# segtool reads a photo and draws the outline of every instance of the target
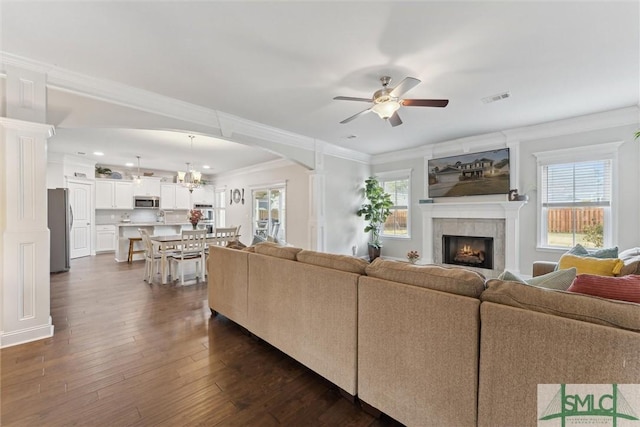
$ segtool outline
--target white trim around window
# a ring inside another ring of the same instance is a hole
[[[406,209],[407,214],[406,219],[406,227],[407,233],[404,235],[388,234],[381,232],[380,236],[386,239],[411,239],[411,210],[412,188],[411,181],[412,169],[405,169],[401,170],[396,170],[376,173],[375,176],[383,187],[385,182],[407,180],[407,202],[406,207],[404,204],[400,205],[395,205],[391,210]]]
[[[550,165],[575,163],[602,160],[611,160],[611,195],[609,214],[606,218],[605,224],[606,228],[604,246],[608,247],[612,246],[618,235],[618,219],[619,215],[618,202],[618,153],[623,141],[617,141],[608,143],[532,153],[537,158],[537,189],[542,189],[543,168]],[[543,217],[543,196],[540,192],[537,198],[537,249],[565,251],[564,248],[552,247],[546,244],[546,222]]]

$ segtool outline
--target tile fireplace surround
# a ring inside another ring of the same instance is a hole
[[[464,235],[490,237],[494,237],[494,270],[478,270],[488,277],[495,277],[506,269],[516,273],[520,273],[519,258],[519,209],[527,202],[521,201],[494,201],[492,202],[474,202],[430,203],[420,204],[423,223],[423,262],[428,263],[442,264],[442,234]]]

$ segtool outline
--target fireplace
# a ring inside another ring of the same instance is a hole
[[[469,266],[486,269],[493,269],[493,237],[483,237],[443,235],[442,240],[443,256],[442,258],[444,263],[465,266]]]

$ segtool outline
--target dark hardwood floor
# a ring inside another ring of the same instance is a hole
[[[187,286],[148,284],[142,280],[144,262],[115,263],[111,254],[72,260],[70,272],[51,276],[51,310],[55,331],[54,337],[1,350],[0,421],[1,426],[111,426],[186,425],[219,426],[321,425],[332,426],[395,426],[399,424],[385,417],[375,419],[342,397],[333,385],[271,346],[244,333],[240,327],[222,316],[211,317],[207,302],[207,289],[204,283]]]

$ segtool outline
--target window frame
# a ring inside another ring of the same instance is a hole
[[[226,200],[226,187],[219,188],[214,188],[214,223],[216,227],[226,227],[226,205],[227,207]],[[224,220],[225,218],[224,224],[221,224],[219,220],[221,212],[224,212]],[[219,200],[223,200],[223,204],[221,207],[219,204]]]
[[[544,167],[557,164],[568,164],[592,161],[605,160],[611,160],[611,187],[610,192],[611,198],[609,207],[605,209],[604,240],[603,247],[611,247],[617,238],[618,232],[618,184],[618,150],[623,141],[607,143],[531,153],[537,158],[537,187],[540,192],[537,198],[537,239],[536,248],[540,250],[564,252],[571,247],[549,246],[547,239],[547,231],[546,210],[542,202],[543,196],[541,192],[543,187],[542,182]]]
[[[412,169],[405,169],[403,170],[398,170],[376,173],[375,176],[383,187],[386,182],[406,180],[408,184],[407,189],[407,203],[406,207],[407,215],[407,235],[387,234],[384,233],[384,228],[381,230],[380,237],[386,239],[411,239],[411,216],[412,182]],[[400,206],[404,207],[406,205],[394,205],[391,209],[392,211]]]

